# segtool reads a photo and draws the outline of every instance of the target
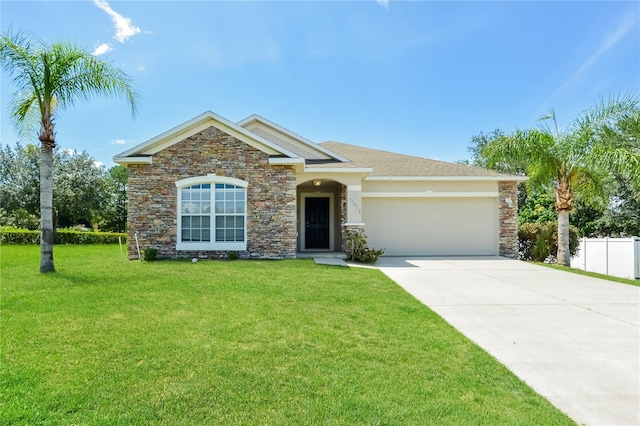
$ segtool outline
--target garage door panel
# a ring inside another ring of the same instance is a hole
[[[363,217],[370,247],[385,248],[385,255],[496,255],[498,250],[498,225],[497,202],[495,198],[371,198],[363,200]]]

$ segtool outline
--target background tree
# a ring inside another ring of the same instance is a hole
[[[12,118],[22,134],[27,135],[39,126],[39,140],[41,144],[40,179],[41,249],[40,272],[50,272],[55,271],[53,255],[54,230],[53,225],[53,150],[56,146],[55,136],[54,119],[57,112],[73,105],[77,100],[86,100],[99,94],[126,98],[134,114],[137,97],[130,79],[123,71],[100,59],[93,56],[86,50],[69,42],[58,42],[50,44],[43,41],[34,41],[24,32],[13,33],[9,31],[0,37],[0,65],[10,76],[17,89],[10,106]]]
[[[0,208],[7,212],[15,212],[19,210],[23,210],[31,214],[35,214],[39,213],[39,158],[40,154],[37,146],[33,145],[28,145],[24,146],[17,144],[14,149],[8,146],[4,147],[0,147]]]
[[[54,227],[68,227],[81,224],[90,227],[94,226],[94,217],[107,202],[109,195],[107,191],[107,174],[103,167],[96,165],[95,160],[86,152],[71,152],[63,150],[56,150],[54,154],[54,180],[53,184],[54,202]]]
[[[128,173],[127,168],[122,166],[113,166],[107,172],[106,186],[108,198],[102,211],[103,219],[102,227],[111,231],[120,232],[125,232],[127,225],[127,209],[128,211],[127,188]]]
[[[557,262],[568,266],[570,262],[569,245],[569,213],[573,210],[574,194],[579,193],[587,200],[606,197],[605,183],[612,173],[630,179],[634,188],[640,188],[640,154],[629,147],[629,141],[622,140],[611,131],[619,128],[619,123],[624,123],[636,115],[638,110],[638,98],[627,96],[618,100],[612,99],[602,102],[574,119],[568,127],[559,130],[554,112],[539,121],[550,122],[553,126],[543,125],[536,129],[520,130],[495,138],[482,149],[482,156],[492,165],[503,163],[508,164],[523,165],[532,184],[540,188],[554,187],[555,207],[558,217],[558,245]]]
[[[91,226],[102,230],[122,232],[126,226],[126,168],[117,165],[107,171],[86,152],[65,151],[55,148],[53,154],[54,180],[53,184],[54,202],[54,223],[61,228],[82,225]],[[37,229],[40,215],[39,202],[39,172],[40,152],[36,145],[22,146],[18,144],[14,147],[0,146],[0,224],[30,229]]]

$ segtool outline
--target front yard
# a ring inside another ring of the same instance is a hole
[[[126,261],[117,246],[57,246],[55,251],[57,274],[38,274],[38,246],[0,246],[0,332],[0,424],[265,424],[334,424],[573,424],[570,420],[491,357],[376,270],[315,265],[313,260],[267,261],[169,261],[146,263]]]

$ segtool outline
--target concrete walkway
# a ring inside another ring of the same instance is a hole
[[[640,287],[616,283],[498,257],[404,258],[382,257],[376,265],[389,277],[500,361],[531,387],[580,424],[595,425],[640,425]]]

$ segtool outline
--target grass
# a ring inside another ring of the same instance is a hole
[[[38,274],[38,246],[0,246],[1,287],[0,424],[96,424],[100,425],[161,424],[361,425],[458,424],[574,424],[571,420],[479,348],[375,269],[316,266],[312,260],[270,261],[165,261],[152,263],[130,262],[122,257],[117,246],[56,246],[56,274]]]
[[[636,280],[608,275],[598,273],[565,266],[556,264],[551,264],[539,262],[534,262],[537,264],[555,269],[573,273],[602,279],[610,281],[632,285],[636,286],[640,286],[640,280]]]

